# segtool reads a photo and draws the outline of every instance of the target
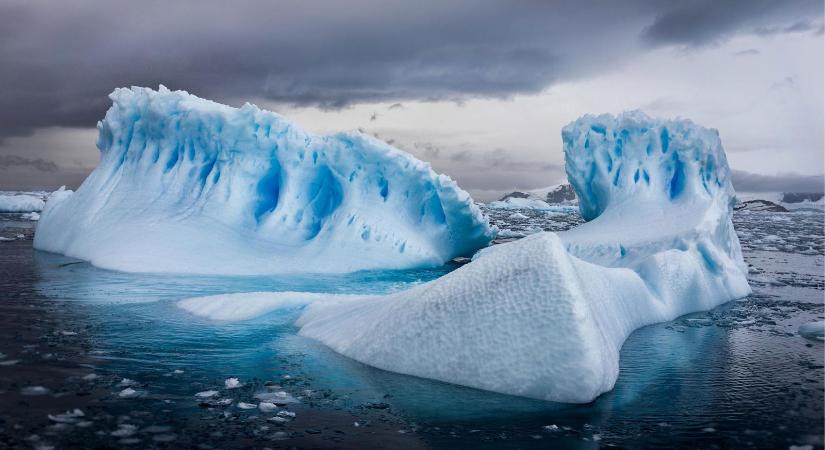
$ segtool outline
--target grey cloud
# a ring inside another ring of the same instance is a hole
[[[794,88],[795,84],[793,77],[788,76],[783,79],[772,84],[769,88],[770,91],[790,88]]]
[[[418,150],[422,150],[424,158],[428,160],[431,160],[440,156],[441,152],[441,148],[431,142],[413,142],[413,147]]]
[[[655,45],[669,45],[700,46],[717,43],[735,33],[747,31],[765,35],[765,30],[777,30],[777,32],[794,32],[814,18],[821,18],[823,13],[821,0],[793,0],[778,2],[770,0],[689,0],[680,2],[671,10],[660,13],[644,32],[642,37],[649,43]]]
[[[750,56],[757,55],[761,53],[759,50],[755,49],[747,49],[745,50],[739,51],[734,54],[734,56]]]
[[[800,21],[787,26],[781,27],[772,26],[764,27],[757,27],[754,31],[757,35],[770,36],[778,34],[791,33],[811,32],[814,34],[820,34],[823,27],[821,22],[817,24],[811,22],[811,21],[806,20],[804,21]]]
[[[732,177],[733,184],[736,190],[742,192],[790,192],[821,193],[825,192],[825,175],[803,175],[792,173],[769,175],[756,174],[738,170],[732,170]]]
[[[473,98],[501,98],[540,92],[555,82],[587,76],[620,66],[645,50],[640,33],[650,42],[690,44],[727,35],[748,26],[776,27],[787,22],[814,21],[822,12],[809,7],[813,2],[802,0],[789,2],[779,9],[773,2],[712,2],[708,0],[672,3],[649,0],[610,2],[562,0],[557,2],[451,1],[358,0],[350,2],[240,0],[229,5],[218,0],[166,2],[91,1],[61,2],[10,0],[0,4],[0,116],[0,137],[30,135],[33,129],[52,126],[92,127],[110,105],[106,95],[117,86],[162,84],[236,106],[249,98],[334,109],[365,101],[393,101],[392,109],[406,100],[450,100],[458,103]]]
[[[37,170],[41,172],[54,172],[58,170],[57,164],[53,162],[38,158],[29,158],[16,155],[0,155],[0,170],[9,169],[17,167],[29,167]]]

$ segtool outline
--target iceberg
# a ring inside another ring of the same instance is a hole
[[[22,193],[10,193],[0,193],[0,213],[24,213],[37,212],[41,211],[44,207],[45,202],[37,195]]]
[[[471,262],[437,280],[384,296],[331,298],[310,303],[298,320],[301,335],[320,341],[341,354],[381,369],[502,393],[560,402],[585,403],[612,389],[619,375],[619,352],[625,340],[635,329],[713,307],[748,295],[747,270],[731,219],[735,196],[726,157],[717,131],[699,126],[688,120],[657,120],[637,111],[618,115],[584,116],[562,129],[567,177],[574,188],[586,223],[564,233],[544,232],[479,251]]]
[[[543,200],[531,198],[509,197],[503,200],[490,202],[486,206],[491,209],[510,209],[517,210],[521,209],[538,210],[550,210],[551,206]]]
[[[139,87],[117,89],[109,96],[114,103],[98,126],[99,165],[76,192],[65,191],[47,202],[37,227],[34,248],[91,261],[96,266],[124,271],[245,275],[300,272],[341,273],[367,269],[395,269],[438,266],[455,257],[471,255],[492,240],[493,232],[472,198],[447,176],[434,173],[429,165],[385,143],[356,131],[320,137],[306,132],[279,115],[248,104],[238,109],[161,87],[157,91]]]

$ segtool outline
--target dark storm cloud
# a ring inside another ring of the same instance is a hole
[[[673,2],[674,6],[671,10],[659,13],[655,20],[644,32],[644,38],[650,43],[656,45],[670,45],[699,46],[715,43],[734,33],[749,31],[758,34],[799,32],[817,20],[821,24],[822,4],[821,0],[789,0],[780,2],[773,0],[690,0],[681,2]]]
[[[156,87],[160,83],[234,105],[250,98],[334,108],[365,101],[452,100],[459,102],[474,97],[500,98],[539,92],[554,82],[604,72],[644,50],[643,41],[665,44],[693,45],[711,41],[746,27],[779,27],[802,23],[816,23],[822,12],[809,6],[818,2],[734,2],[700,1],[667,3],[651,0],[635,0],[626,2],[566,1],[547,2],[358,0],[347,2],[241,0],[229,3],[220,1],[86,1],[58,2],[11,0],[0,3],[0,138],[30,134],[34,128],[52,126],[93,126],[109,105],[106,95],[118,86],[140,85]]]
[[[791,192],[814,193],[821,193],[825,192],[825,175],[815,175],[809,176],[790,173],[786,174],[770,175],[766,175],[756,174],[738,170],[732,170],[732,179],[735,189],[740,192]]]
[[[58,170],[58,166],[53,162],[38,158],[28,158],[15,155],[0,155],[0,170],[10,169],[17,167],[29,167],[37,170],[41,172],[54,172]]]

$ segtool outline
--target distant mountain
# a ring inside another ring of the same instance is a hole
[[[564,183],[533,190],[525,191],[514,191],[503,196],[499,201],[506,201],[507,199],[514,198],[540,200],[552,205],[577,205],[578,201],[574,189],[570,184]]]
[[[781,201],[784,203],[798,203],[809,202],[813,203],[817,202],[821,202],[825,194],[821,193],[811,193],[789,192],[783,192],[782,194]]]

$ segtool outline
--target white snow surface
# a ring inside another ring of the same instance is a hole
[[[577,190],[582,215],[590,221],[564,233],[541,232],[514,242],[489,247],[477,253],[473,261],[437,280],[384,296],[351,296],[323,295],[307,299],[308,305],[298,321],[301,335],[323,342],[335,351],[377,368],[503,393],[553,401],[585,403],[612,389],[618,376],[620,349],[627,337],[637,328],[715,306],[750,294],[739,243],[731,221],[734,198],[728,165],[717,132],[683,120],[655,120],[637,111],[620,115],[584,116],[563,129],[568,178]],[[209,301],[188,300],[191,312],[216,319],[250,316],[225,299],[210,307]],[[245,308],[271,310],[288,294],[251,295]]]
[[[117,89],[109,96],[114,103],[98,126],[101,162],[75,194],[63,194],[48,201],[36,229],[35,248],[85,259],[100,267],[127,271],[220,274],[266,274],[296,272],[332,272],[436,266],[458,256],[468,256],[492,240],[492,230],[471,197],[446,175],[436,174],[427,163],[358,131],[320,137],[306,132],[279,115],[248,104],[239,109],[208,101],[181,91],[171,91],[161,86],[158,91],[145,88]]]
[[[22,213],[39,212],[44,208],[45,202],[39,196],[26,193],[20,193],[2,192],[0,195],[0,213]]]

